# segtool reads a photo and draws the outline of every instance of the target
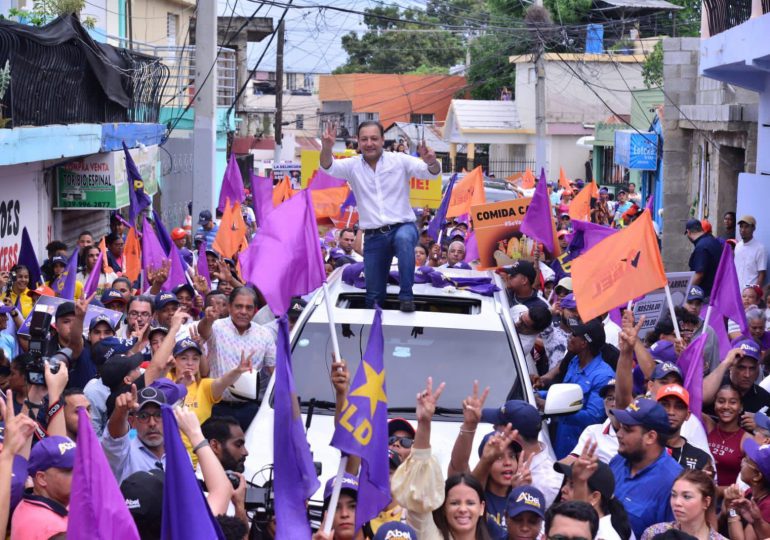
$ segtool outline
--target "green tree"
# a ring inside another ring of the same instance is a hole
[[[663,56],[662,41],[658,41],[653,49],[644,62],[642,72],[643,80],[647,88],[663,86]]]

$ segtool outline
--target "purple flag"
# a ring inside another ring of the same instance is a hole
[[[344,180],[333,177],[320,169],[318,169],[308,187],[308,189],[313,190],[341,187],[345,186],[348,183]]]
[[[153,209],[153,221],[157,230],[157,236],[160,243],[164,251],[168,255],[171,250],[171,246],[174,244],[159,214]]]
[[[245,198],[245,193],[242,176],[236,160],[234,154],[231,153],[221,186],[217,211],[224,212],[227,198],[234,204],[236,200],[242,204]]]
[[[729,318],[738,324],[744,336],[749,336],[748,325],[742,301],[741,290],[737,275],[731,246],[725,244],[714,279],[709,302],[713,312],[711,316],[716,315]]]
[[[196,269],[198,275],[205,277],[207,284],[211,287],[211,278],[208,266],[207,259],[205,251],[206,249],[206,245],[205,241],[200,243],[198,250],[198,257]]]
[[[22,234],[17,264],[27,266],[29,273],[30,284],[29,288],[34,289],[43,282],[42,277],[42,273],[30,238],[26,226],[22,230]]]
[[[475,231],[472,230],[466,239],[465,246],[466,244],[466,254],[464,260],[466,262],[470,262],[474,261],[479,260],[480,256],[479,254],[477,241],[475,237]]]
[[[690,409],[700,420],[702,413],[702,400],[704,363],[703,354],[708,334],[704,332],[690,343],[682,352],[679,356],[677,363],[683,374],[684,380],[684,388],[689,392],[690,398]]]
[[[183,540],[198,538],[224,540],[224,536],[206,501],[198,482],[187,451],[182,441],[178,425],[174,416],[172,408],[166,405],[162,407],[162,414],[166,461],[162,511],[161,536],[162,540]]]
[[[306,438],[301,416],[298,406],[292,367],[287,319],[285,315],[279,320],[276,357],[274,396],[274,446],[275,510],[277,531],[276,538],[309,539],[311,534],[305,502],[321,486],[316,473],[310,448]]]
[[[454,185],[458,177],[456,172],[451,178],[448,186],[445,192],[439,207],[433,219],[429,223],[427,231],[428,233],[434,241],[438,241],[439,233],[443,227],[446,219],[446,214],[451,197]]]
[[[77,273],[79,248],[77,246],[73,251],[69,259],[67,266],[62,274],[52,282],[52,288],[59,298],[70,300],[74,300],[76,285],[76,277]]]
[[[142,246],[142,268],[146,275],[149,268],[157,269],[160,268],[167,257],[158,239],[151,223],[144,216],[142,231],[143,235],[141,240]]]
[[[267,216],[273,209],[273,201],[272,197],[273,185],[272,179],[251,174],[252,198],[253,208],[257,223],[261,226]]]
[[[340,213],[344,213],[347,208],[352,206],[353,207],[357,207],[357,201],[354,193],[351,189],[346,199],[341,206]]]
[[[129,196],[129,219],[131,227],[135,225],[136,219],[143,210],[151,205],[151,200],[144,190],[144,183],[124,141],[123,146],[125,156]]]
[[[618,230],[606,226],[579,220],[571,220],[573,232],[568,249],[573,256],[571,258],[573,259],[582,253],[587,251],[610,235],[614,234]]]
[[[361,456],[361,463],[356,513],[356,531],[360,530],[364,523],[376,516],[390,503],[388,444],[386,375],[383,358],[384,342],[382,328],[382,310],[377,306],[368,341],[367,348],[357,369],[347,396],[346,407],[340,415],[346,421],[336,423],[331,445],[346,454]],[[353,436],[359,429],[368,433],[368,437]]]
[[[520,228],[521,232],[525,234],[529,237],[542,243],[545,250],[550,254],[556,253],[557,246],[554,240],[552,209],[550,203],[544,169],[541,169],[541,174],[529,207],[526,212]]]
[[[83,292],[83,297],[87,298],[97,290],[100,277],[102,272],[104,255],[104,251],[100,251],[97,260],[84,285]]]
[[[170,290],[179,285],[187,283],[186,271],[186,266],[178,249],[175,244],[172,244],[170,253],[168,254],[171,264],[169,271],[169,275],[164,285],[164,290]]]
[[[78,429],[75,462],[72,475],[71,493],[66,537],[70,540],[111,540],[117,538],[128,540],[139,540],[138,531],[97,437],[94,432],[90,418],[82,406],[78,411]]]
[[[654,194],[650,194],[648,198],[646,203],[645,210],[649,210],[651,214],[653,212],[654,204]]]
[[[310,191],[302,189],[298,194],[283,203],[271,212],[247,249],[240,256],[243,279],[256,285],[262,293],[271,309],[278,317],[288,312],[291,296],[308,294],[322,285],[326,277],[319,242],[319,236]]]

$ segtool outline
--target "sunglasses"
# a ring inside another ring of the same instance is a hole
[[[388,440],[388,445],[390,446],[398,442],[401,447],[406,449],[411,448],[413,443],[413,439],[408,437],[402,437],[390,436]]]
[[[159,422],[162,421],[162,416],[161,412],[150,413],[146,412],[139,412],[134,414],[134,417],[141,423],[148,423],[151,418]]]

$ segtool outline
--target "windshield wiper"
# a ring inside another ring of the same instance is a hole
[[[440,416],[457,415],[462,415],[463,413],[462,409],[456,408],[436,407],[435,414]],[[416,407],[391,407],[387,409],[389,413],[416,413]]]

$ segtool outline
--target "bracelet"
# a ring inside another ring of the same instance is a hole
[[[208,440],[205,439],[195,446],[192,450],[193,453],[197,453],[202,448],[210,446]]]
[[[471,430],[467,430],[460,428],[460,433],[467,433],[472,434],[476,432],[476,429]]]

